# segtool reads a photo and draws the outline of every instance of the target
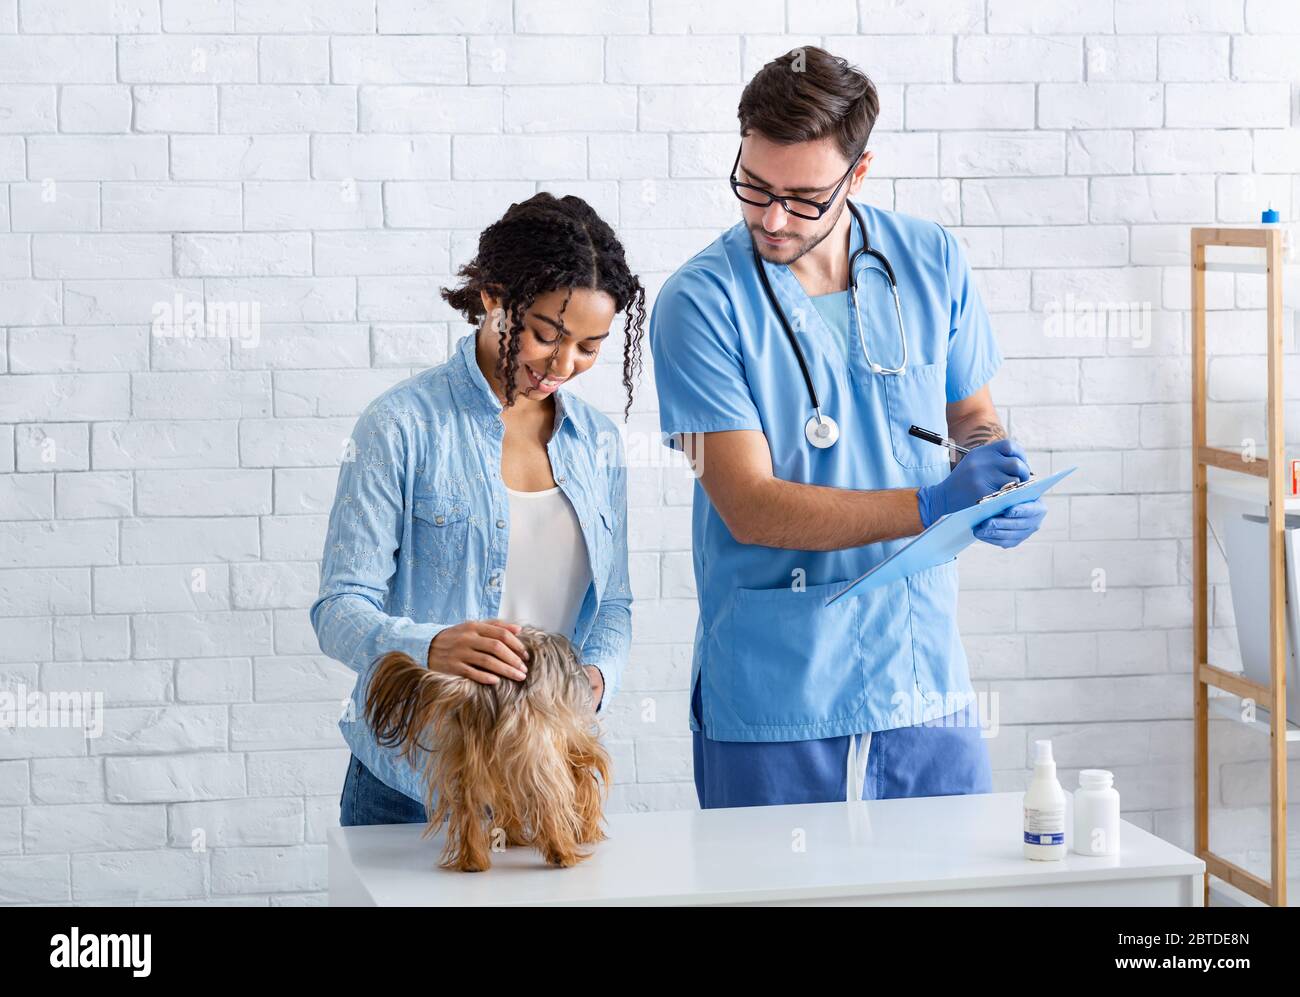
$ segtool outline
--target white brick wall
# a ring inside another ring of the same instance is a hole
[[[1187,846],[1191,836],[1187,226],[1251,221],[1269,199],[1287,218],[1300,211],[1297,51],[1300,7],[1288,0],[819,0],[609,0],[578,4],[553,0],[119,0],[0,0],[0,683],[13,690],[98,690],[106,708],[101,738],[63,729],[0,729],[0,903],[127,902],[317,903],[325,897],[325,850],[347,757],[334,723],[351,674],[320,654],[307,617],[343,439],[366,401],[409,373],[441,361],[464,328],[436,295],[491,220],[538,189],[582,194],[616,226],[650,289],[738,216],[722,177],[735,150],[735,103],[745,80],[769,58],[797,44],[820,43],[862,65],[883,99],[866,199],[950,224],[967,247],[1008,362],[992,390],[1006,421],[1042,470],[1079,463],[1036,541],[1012,555],[979,545],[964,556],[961,619],[978,686],[999,694],[1001,735],[991,741],[997,789],[1021,788],[1032,738],[1051,736],[1068,786],[1081,766],[1113,767],[1129,818]],[[645,380],[634,411],[631,534],[637,641],[608,729],[616,764],[615,809],[695,806],[684,717],[695,609],[689,551],[690,479],[657,449],[653,381]],[[1213,437],[1262,439],[1262,282],[1217,273],[1209,283]],[[1264,739],[1218,724],[1213,747],[1214,846],[1263,872],[1267,787]],[[260,342],[150,337],[153,307],[177,299],[260,307]],[[1148,339],[1047,335],[1047,312],[1071,305],[1151,307]],[[1231,667],[1236,654],[1226,570],[1212,549],[1214,656]],[[579,389],[613,414],[622,409],[616,343]],[[1289,308],[1300,304],[1300,274],[1287,268]]]

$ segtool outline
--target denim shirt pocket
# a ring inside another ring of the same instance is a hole
[[[470,504],[463,496],[445,492],[425,492],[414,496],[412,505],[414,549],[420,563],[430,567],[444,577],[463,577],[465,559],[467,554],[470,525]]]

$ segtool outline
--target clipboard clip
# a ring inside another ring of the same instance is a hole
[[[1008,483],[998,490],[985,496],[978,500],[977,504],[983,503],[1009,492],[1017,490],[1028,485],[1036,480],[1036,476],[1031,474],[1029,478],[1023,481],[1013,481]]]

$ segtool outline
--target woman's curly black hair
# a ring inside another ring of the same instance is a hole
[[[581,198],[571,195],[558,198],[542,191],[521,202],[513,203],[503,216],[482,231],[475,257],[457,271],[463,281],[455,288],[441,288],[441,296],[477,328],[487,313],[479,292],[498,298],[509,321],[501,323],[497,371],[506,389],[506,405],[513,405],[523,317],[538,296],[559,289],[569,290],[557,318],[563,329],[563,314],[574,288],[598,289],[613,297],[616,312],[626,312],[623,382],[627,395],[624,422],[630,412],[634,384],[641,371],[641,347],[646,313],[644,288],[627,266],[623,247],[608,224]]]

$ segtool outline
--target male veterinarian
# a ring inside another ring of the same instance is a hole
[[[699,608],[692,671],[693,772],[702,808],[990,792],[988,756],[955,618],[958,583],[955,560],[827,605],[826,599],[942,516],[1030,474],[1022,449],[1005,437],[987,386],[1002,359],[960,243],[936,222],[853,202],[874,156],[865,148],[879,109],[875,88],[859,70],[819,49],[805,48],[772,61],[751,80],[739,101],[740,143],[730,182],[743,219],[671,275],[658,297],[649,326],[663,432],[694,464],[693,549]],[[1012,507],[974,530],[979,540],[1014,547],[1039,528],[1046,506],[1037,500]],[[949,449],[908,434],[914,424],[972,448],[953,467]]]

